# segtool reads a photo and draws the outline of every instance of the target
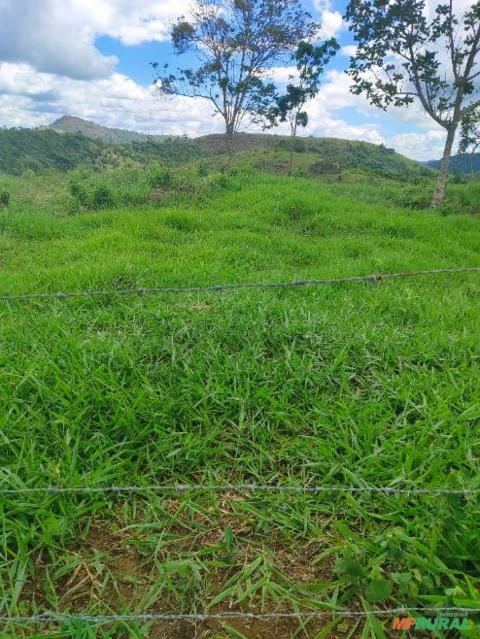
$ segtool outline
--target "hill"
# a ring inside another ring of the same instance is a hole
[[[450,171],[455,174],[465,176],[480,173],[480,154],[457,154],[451,158],[450,165]],[[439,169],[441,164],[441,160],[434,160],[424,163],[429,167],[435,169]]]
[[[112,144],[99,139],[94,139],[81,133],[65,132],[61,134],[49,128],[40,129],[0,129],[0,172],[19,176],[28,169],[38,174],[50,170],[67,171],[83,165],[98,169],[131,164],[141,166],[153,162],[181,163],[198,158],[205,153],[194,142],[181,138],[145,139],[141,141],[133,141],[123,144]]]
[[[298,137],[293,142],[293,148],[296,156],[295,165],[301,172],[313,177],[330,173],[338,173],[345,169],[363,170],[394,179],[406,180],[433,175],[433,171],[420,163],[399,154],[393,149],[366,142],[332,138]],[[286,173],[289,169],[288,153],[292,147],[292,139],[286,136],[251,134],[239,133],[233,145],[239,156],[235,162],[273,173]],[[225,147],[225,137],[221,135],[208,135],[195,140],[199,146],[212,154],[220,153]]]
[[[19,175],[28,169],[37,173],[48,170],[69,170],[81,164],[95,165],[106,148],[104,144],[99,141],[92,140],[82,135],[69,133],[60,136],[51,130],[43,129],[0,129],[0,171],[8,174]]]
[[[0,129],[0,172],[18,174],[29,169],[37,173],[47,170],[70,170],[81,165],[89,165],[95,168],[115,167],[130,163],[143,166],[151,162],[162,162],[172,165],[205,158],[212,168],[221,168],[224,164],[225,137],[221,135],[210,135],[195,139],[147,136],[133,132],[105,128],[88,121],[66,116],[47,127],[36,129]],[[331,173],[339,173],[344,169],[363,170],[397,180],[415,180],[432,174],[432,170],[381,145],[330,138],[299,138],[294,141],[295,165],[297,171],[313,177]],[[236,153],[235,164],[243,168],[251,168],[276,174],[286,173],[289,169],[289,153],[292,143],[291,138],[285,136],[250,134],[240,133],[235,140]]]
[[[123,144],[133,142],[139,142],[151,140],[159,141],[172,136],[152,136],[133,131],[121,129],[104,127],[93,122],[77,117],[66,115],[53,122],[48,128],[60,133],[80,133],[89,138],[115,144]]]

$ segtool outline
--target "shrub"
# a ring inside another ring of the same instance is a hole
[[[96,208],[110,208],[114,203],[113,196],[110,188],[106,185],[96,186],[93,197],[93,206]]]
[[[174,181],[172,175],[168,169],[162,168],[156,168],[150,173],[149,178],[149,183],[152,189],[167,189],[173,186]]]
[[[77,182],[72,182],[69,187],[70,193],[77,203],[83,207],[88,206],[88,202],[89,198],[88,193],[85,187],[81,183]]]
[[[208,175],[208,166],[203,162],[201,162],[198,166],[197,171],[197,175],[200,177],[207,177]]]
[[[431,197],[429,193],[423,192],[413,189],[405,189],[402,193],[398,199],[398,203],[401,207],[416,210],[428,209],[431,205]]]
[[[211,181],[212,185],[218,188],[224,189],[228,188],[229,183],[229,179],[227,175],[224,173],[220,173],[213,176],[212,175]]]
[[[452,184],[456,184],[456,185],[460,184],[464,184],[468,183],[466,177],[462,175],[457,173],[453,173],[451,176],[450,180]]]
[[[9,192],[5,190],[1,190],[0,193],[0,206],[5,207],[9,205],[11,197]]]
[[[303,178],[307,177],[307,174],[304,168],[299,167],[295,167],[292,174],[293,177],[298,177]]]

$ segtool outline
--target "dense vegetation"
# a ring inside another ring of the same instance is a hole
[[[39,173],[50,170],[68,171],[80,166],[92,166],[99,170],[107,167],[127,165],[142,166],[153,161],[167,161],[173,164],[199,158],[203,151],[192,141],[182,138],[166,138],[160,141],[152,139],[142,142],[132,142],[128,144],[111,144],[76,133],[60,133],[47,129],[0,129],[0,172],[19,176],[27,170]]]
[[[450,169],[451,173],[464,176],[474,175],[480,173],[480,154],[476,153],[471,154],[469,153],[462,153],[452,157],[450,163]],[[426,165],[434,169],[438,169],[442,161],[438,160],[433,160],[426,163]]]
[[[115,167],[144,167],[156,161],[174,167],[202,157],[211,168],[223,168],[224,162],[225,137],[220,135],[207,136],[193,140],[182,138],[148,139],[144,141],[133,141],[127,144],[111,144],[76,133],[59,134],[49,129],[36,130],[28,129],[2,129],[0,133],[0,172],[16,175],[20,175],[27,170],[39,173],[50,170],[68,171],[80,167],[93,167],[98,170]],[[397,180],[407,180],[415,182],[434,175],[434,170],[408,159],[381,145],[334,139],[299,138],[293,142],[296,172],[302,175],[320,176],[326,174],[338,174],[345,169],[359,169]],[[235,160],[233,164],[279,173],[287,173],[291,167],[289,161],[285,162],[285,152],[292,148],[292,142],[288,137],[265,135],[240,134],[235,141],[236,152],[251,152]]]
[[[113,484],[232,483],[241,482],[347,486],[478,487],[480,386],[479,307],[480,280],[476,274],[386,283],[319,288],[117,298],[1,303],[0,318],[2,330],[0,404],[2,486],[14,488],[52,485],[100,487]],[[18,615],[47,609],[89,613],[323,610],[334,607],[362,610],[391,605],[456,605],[480,608],[479,499],[429,496],[216,494],[200,492],[183,495],[112,496],[99,494],[76,496],[34,495],[0,496],[0,614]],[[240,153],[232,174],[216,172],[207,163],[174,170],[158,165],[143,169],[85,170],[22,178],[2,176],[0,188],[12,196],[0,209],[1,294],[299,279],[457,266],[477,266],[480,251],[479,182],[450,185],[450,204],[442,210],[414,210],[429,202],[435,181],[425,175],[412,184],[353,169],[312,178],[263,175],[249,163],[262,160],[288,164],[288,150],[273,149]],[[117,624],[110,628],[70,622],[34,631],[27,625],[6,626],[7,636],[214,638],[293,637],[302,625],[293,621]],[[301,621],[308,637],[389,637],[392,619],[347,620],[330,615]],[[307,151],[294,156],[298,168],[311,166]]]

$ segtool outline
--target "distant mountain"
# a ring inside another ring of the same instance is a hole
[[[480,173],[480,154],[459,154],[452,157],[450,163],[450,172],[459,175],[470,175]],[[439,169],[441,165],[441,160],[434,160],[424,163],[428,166],[435,169]]]
[[[51,124],[48,128],[60,133],[80,133],[89,138],[113,144],[127,144],[131,142],[144,142],[149,140],[160,141],[170,136],[152,136],[128,130],[104,127],[93,122],[77,117],[65,115]]]

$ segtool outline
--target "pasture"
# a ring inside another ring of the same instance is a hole
[[[28,616],[52,610],[78,615],[274,613],[302,615],[275,619],[143,620],[99,624],[71,619],[40,624],[3,621],[4,637],[291,638],[392,637],[392,615],[343,618],[334,609],[358,612],[399,607],[480,606],[480,505],[478,495],[351,493],[294,493],[267,491],[207,491],[201,485],[244,485],[480,489],[480,275],[458,274],[402,280],[317,287],[53,299],[0,301],[0,488],[194,485],[197,490],[165,493],[0,494],[0,617]],[[153,184],[139,173],[133,189],[114,171],[105,177],[113,194],[108,207],[78,206],[65,177],[5,178],[13,204],[0,211],[0,295],[212,285],[245,282],[271,282],[480,265],[480,220],[474,213],[478,186],[453,185],[450,209],[407,208],[406,184],[351,174],[341,182],[237,172],[234,176],[202,175],[162,186],[155,201],[144,197]],[[414,187],[417,204],[430,186],[427,179]],[[90,190],[90,178],[77,174],[73,179]],[[473,628],[461,636],[477,637]]]

